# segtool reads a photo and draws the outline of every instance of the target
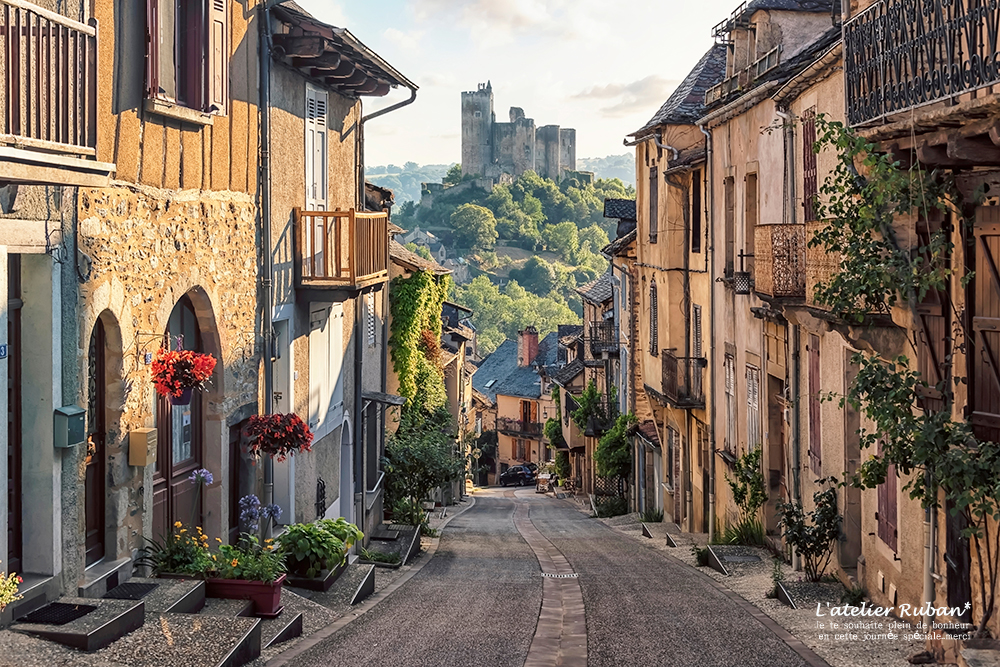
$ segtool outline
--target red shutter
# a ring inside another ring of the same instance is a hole
[[[983,440],[995,441],[1000,435],[1000,207],[978,207],[976,211],[975,232],[975,272],[971,291],[973,344],[968,357],[970,370],[969,404],[972,409],[970,419],[977,437]]]
[[[210,0],[208,28],[207,81],[207,99],[206,110],[223,115],[227,112],[229,60],[228,38],[227,0]]]
[[[809,340],[808,356],[809,364],[809,453],[811,468],[816,474],[821,474],[821,443],[820,386],[819,336],[810,333]]]

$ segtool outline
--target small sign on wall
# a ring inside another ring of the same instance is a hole
[[[8,344],[0,344],[0,359],[3,359],[7,358],[8,354]]]

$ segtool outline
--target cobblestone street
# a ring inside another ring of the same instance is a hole
[[[679,561],[650,550],[581,513],[570,502],[535,495],[533,491],[489,489],[476,494],[476,504],[445,527],[437,552],[422,570],[374,608],[332,636],[300,653],[293,649],[280,657],[296,667],[353,664],[367,651],[369,664],[418,666],[481,665],[649,665],[794,667],[825,664],[798,644],[807,661],[735,597],[702,574]]]

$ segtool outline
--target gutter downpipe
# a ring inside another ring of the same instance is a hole
[[[362,114],[362,116],[358,124],[358,197],[360,210],[365,210],[364,141],[364,129],[365,123],[369,121],[411,104],[415,101],[417,94],[417,88],[410,88],[411,93],[409,98],[400,102],[396,103],[374,112],[366,116]]]
[[[711,133],[705,128],[704,124],[698,124],[699,129],[705,137],[706,145],[706,157],[705,180],[707,192],[705,197],[706,209],[706,227],[708,231],[708,241],[706,251],[710,258],[709,276],[710,280],[710,360],[709,358],[711,397],[710,422],[709,427],[712,452],[709,465],[709,482],[708,487],[709,495],[708,542],[713,543],[715,536],[716,514],[716,454],[716,414],[715,387],[717,363],[716,354],[716,324],[715,311],[716,289],[711,277],[715,275],[714,232],[713,216],[714,206],[714,193],[713,180],[710,176],[713,166],[713,146]]]
[[[263,43],[260,52],[260,145],[259,189],[262,243],[263,249],[261,285],[263,308],[263,350],[264,414],[271,414],[273,410],[273,361],[272,357],[273,333],[273,275],[271,220],[271,191],[270,138],[270,77],[271,39],[269,6],[266,2],[262,5],[261,38]],[[274,492],[274,471],[272,457],[264,457],[264,472],[263,505],[273,504]],[[273,531],[273,520],[267,519],[264,528],[264,537],[270,538]]]
[[[792,480],[794,502],[801,506],[800,466],[801,460],[801,432],[800,425],[801,411],[799,398],[800,390],[800,370],[801,354],[799,325],[789,324],[789,334],[792,339],[792,374],[790,384],[790,392],[792,400]],[[782,120],[785,148],[785,183],[788,194],[782,211],[788,224],[796,224],[796,184],[794,163],[794,130],[792,114],[779,106],[776,110],[776,114]],[[792,549],[792,565],[794,570],[799,570],[801,565],[797,551]]]

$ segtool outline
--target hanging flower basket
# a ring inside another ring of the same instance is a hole
[[[313,436],[307,424],[296,413],[283,414],[261,415],[251,416],[245,434],[251,440],[246,450],[255,460],[265,456],[281,461],[298,452],[306,452],[311,451]]]
[[[205,388],[211,377],[217,362],[211,354],[200,353],[189,350],[168,350],[160,347],[152,364],[152,376],[156,392],[169,398],[174,405],[185,405],[190,403],[192,390]]]

